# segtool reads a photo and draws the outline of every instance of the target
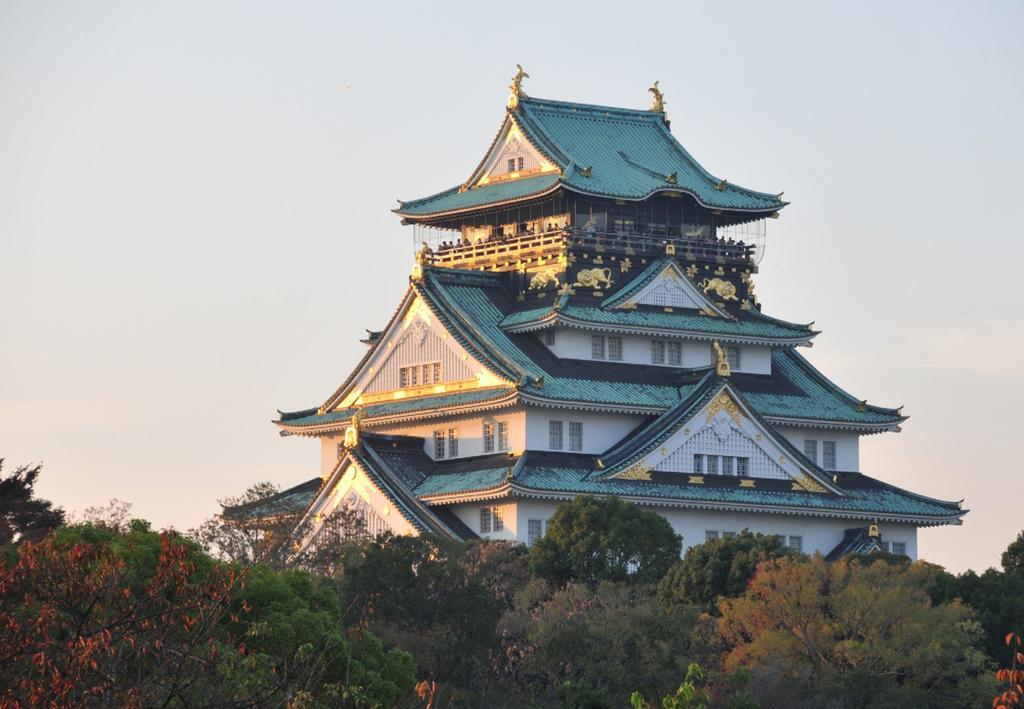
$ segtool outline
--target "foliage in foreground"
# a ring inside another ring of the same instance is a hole
[[[412,693],[416,671],[410,656],[399,650],[388,651],[368,632],[348,639],[342,630],[337,596],[322,582],[302,572],[276,573],[262,566],[244,570],[216,563],[193,544],[171,533],[153,534],[145,523],[134,522],[126,533],[87,525],[60,529],[37,544],[27,542],[7,551],[0,563],[0,703],[11,705],[101,706],[205,705],[236,706],[297,704],[343,706],[390,706]]]

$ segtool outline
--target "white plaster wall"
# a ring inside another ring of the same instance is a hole
[[[765,534],[774,534],[787,537],[795,535],[802,537],[803,552],[810,555],[816,553],[827,554],[841,542],[847,529],[868,526],[868,521],[825,519],[787,515],[691,510],[645,507],[644,509],[659,512],[683,538],[683,553],[692,546],[704,543],[707,531],[738,533],[744,529]],[[513,540],[527,543],[528,520],[537,519],[543,522],[549,521],[557,509],[558,502],[538,500],[518,500],[504,505],[506,529],[500,533],[483,534],[484,538]],[[917,530],[913,525],[883,523],[878,526],[884,542],[904,542],[907,554],[912,559],[917,559]],[[452,507],[455,514],[476,533],[480,533],[480,508],[485,503],[467,503]]]
[[[488,422],[495,424],[495,452],[500,452],[497,448],[497,422],[506,421],[509,425],[509,446],[507,450],[514,451],[522,451],[526,446],[526,416],[523,408],[508,408],[482,415],[475,415],[449,418],[407,425],[398,424],[373,428],[374,432],[379,433],[420,437],[424,438],[424,449],[428,456],[434,457],[433,431],[438,430],[458,429],[459,449],[457,459],[488,454],[484,451],[483,436],[483,423]]]
[[[592,334],[608,334],[576,329],[555,328],[555,344],[548,347],[558,358],[588,360],[592,359],[591,338]],[[622,363],[647,365],[651,367],[651,341],[655,339],[666,341],[670,338],[621,335],[623,342],[623,354]],[[762,374],[771,374],[771,347],[750,345],[741,347],[739,372]],[[712,362],[711,342],[683,341],[682,366],[688,368],[708,367]],[[539,332],[538,336],[544,344],[544,334]],[[667,364],[654,366],[672,366]]]
[[[646,418],[639,415],[582,412],[566,409],[530,408],[526,410],[526,449],[549,451],[549,422],[553,420],[563,421],[563,450],[569,453],[569,422],[576,421],[583,423],[583,447],[581,452],[598,455],[606,451],[639,425]]]
[[[526,544],[527,530],[525,519],[521,521],[518,511],[523,502],[492,501],[461,504],[452,506],[452,511],[461,521],[482,538],[491,540],[520,541]],[[485,506],[501,508],[505,528],[498,532],[482,533],[480,526],[480,509]]]
[[[836,470],[859,472],[859,435],[855,433],[825,429],[819,429],[788,427],[780,427],[775,428],[799,450],[803,453],[805,439],[818,440],[818,457],[817,464],[822,466],[822,459],[823,441],[836,441]]]
[[[322,436],[320,439],[321,447],[321,477],[325,476],[334,470],[339,458],[338,450],[338,446],[343,440],[343,434],[339,434]]]

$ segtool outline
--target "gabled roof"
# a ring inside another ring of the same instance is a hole
[[[284,514],[294,514],[303,512],[313,501],[323,482],[320,477],[316,477],[261,500],[244,504],[222,508],[222,516],[228,519],[240,520],[244,519],[257,520]]]
[[[671,408],[690,395],[706,371],[602,362],[559,360],[532,335],[509,332],[505,326],[515,308],[504,284],[504,274],[424,267],[422,281],[413,285],[411,292],[419,295],[455,340],[489,368],[518,383],[514,389],[487,389],[409,398],[362,407],[363,419],[434,414],[463,406],[507,406],[514,403],[655,414]],[[866,405],[840,389],[791,348],[772,352],[772,376],[734,373],[730,381],[757,413],[772,422],[808,423],[860,431],[888,430],[905,420],[899,410]],[[288,432],[310,432],[343,426],[356,410],[319,412],[309,409],[282,415],[277,423]],[[344,386],[328,400],[328,408],[336,405],[344,391]],[[722,326],[737,323],[720,318],[705,318]],[[369,349],[380,347],[383,339]],[[726,342],[729,337],[715,334]],[[660,313],[672,317],[678,313]]]
[[[433,217],[534,198],[561,187],[582,194],[629,200],[641,200],[659,192],[686,193],[706,208],[755,213],[771,213],[787,205],[778,196],[742,188],[712,175],[699,164],[672,135],[663,113],[523,97],[515,108],[509,110],[498,136],[503,134],[509,121],[514,122],[532,146],[558,167],[561,172],[475,187],[471,182],[425,198],[403,202],[395,212],[407,218]]]
[[[731,386],[729,380],[709,372],[692,392],[675,406],[651,421],[605,453],[601,459],[603,467],[601,477],[607,479],[618,477],[639,461],[660,458],[653,455],[660,447],[662,455],[668,451],[664,448],[672,438],[683,443],[695,418],[713,401],[736,407],[739,415],[751,418],[753,430],[749,440],[758,439],[757,447],[762,448],[770,441],[776,451],[784,451],[784,458],[779,460],[779,472],[789,475],[789,480],[810,490],[839,492],[828,474],[771,427],[749,404],[738,390]],[[686,433],[681,439],[679,431],[686,426]],[[754,482],[763,484],[765,478],[759,478]]]
[[[835,561],[850,554],[867,555],[883,551],[880,536],[870,534],[870,527],[860,527],[845,530],[843,540],[826,555],[826,561]]]
[[[396,506],[402,500],[404,514],[417,514],[418,524],[442,534],[439,522],[463,539],[472,531],[454,529],[444,506],[464,501],[519,497],[561,500],[578,494],[617,495],[645,505],[750,511],[854,519],[896,521],[925,525],[954,524],[966,513],[958,504],[921,496],[858,473],[836,473],[835,492],[818,493],[795,490],[787,481],[758,479],[756,488],[741,487],[734,476],[703,476],[703,482],[695,485],[686,474],[655,472],[650,481],[603,477],[595,467],[595,458],[589,455],[527,451],[519,457],[503,454],[436,463],[423,453],[423,439],[362,434],[360,443],[361,458],[372,458],[371,469],[383,488],[393,491]],[[419,505],[413,505],[408,495],[416,496]],[[423,517],[428,512],[436,518]]]

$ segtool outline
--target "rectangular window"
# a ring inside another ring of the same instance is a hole
[[[544,343],[548,346],[554,346],[556,339],[556,331],[553,329],[549,329],[544,332]]]
[[[739,476],[749,476],[749,458],[744,457],[740,457],[736,459],[736,474]]]
[[[682,362],[682,344],[678,342],[669,342],[666,347],[667,353],[667,363],[670,365],[681,366]]]
[[[446,448],[445,443],[446,439],[444,431],[440,430],[434,432],[434,459],[443,459],[445,456],[445,452]]]
[[[602,360],[605,359],[606,346],[605,337],[601,335],[592,335],[592,359]]]
[[[458,430],[453,428],[448,430],[448,451],[447,453],[450,458],[458,456]]]
[[[906,543],[902,542],[892,542],[892,553],[895,555],[906,555]]]
[[[508,422],[502,421],[498,423],[498,449],[503,451],[509,449],[509,431]]]
[[[701,454],[694,454],[693,461],[693,469],[695,474],[700,474],[704,473],[704,456]]]
[[[804,439],[804,454],[809,460],[817,464],[818,440]]]
[[[722,538],[725,539],[730,539],[735,537],[737,533],[733,532],[727,531],[722,533]]]
[[[491,507],[484,507],[480,509],[480,529],[481,533],[488,533],[492,531],[492,522]]]
[[[726,346],[724,348],[726,360],[733,371],[739,371],[741,365],[740,348],[735,346]]]
[[[734,475],[734,458],[731,456],[722,456],[721,463],[722,461],[722,466],[721,475]]]
[[[710,541],[715,540],[719,538],[719,531],[707,530],[705,533],[705,541]]]
[[[655,340],[651,342],[651,364],[665,364],[665,342]]]
[[[518,157],[517,160],[518,170],[523,170],[524,166],[524,158],[522,157]]]
[[[719,456],[715,455],[706,455],[707,461],[707,473],[710,475],[719,475]]]
[[[419,372],[418,367],[409,367],[408,370],[409,374],[408,378],[409,386],[417,386],[419,382],[419,378],[418,376]]]
[[[409,386],[409,368],[404,367],[399,369],[400,377],[400,387],[404,388]]]
[[[553,450],[563,450],[563,421],[549,421],[549,448]]]
[[[495,429],[494,424],[485,422],[483,425],[483,430],[482,434],[483,438],[483,447],[485,453],[490,453],[495,451]]]
[[[502,507],[493,507],[491,511],[493,519],[493,527],[494,531],[501,531],[504,529]]]
[[[542,520],[532,519],[528,519],[528,535],[527,544],[531,546],[542,537]]]
[[[836,441],[822,441],[822,467],[828,470],[836,470],[837,466],[836,445]]]
[[[569,422],[569,450],[574,451],[583,451],[583,426],[582,422]]]
[[[789,539],[789,549],[793,551],[802,553],[803,549],[802,542],[802,536],[790,535],[788,539]]]
[[[622,361],[623,357],[623,345],[622,338],[617,336],[609,336],[607,339],[608,350],[607,352],[609,360],[616,361]]]
[[[544,521],[544,535],[548,535],[547,534],[549,530],[550,523],[550,519],[548,519]]]
[[[510,157],[507,161],[507,172],[511,172],[515,171],[515,159]]]

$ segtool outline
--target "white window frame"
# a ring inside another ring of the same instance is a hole
[[[826,470],[833,471],[837,469],[837,441],[824,440],[822,443],[822,460],[821,467]]]
[[[433,432],[434,440],[434,458],[438,460],[446,458],[446,431],[442,430],[436,430]]]
[[[494,506],[491,510],[493,521],[493,531],[498,532],[504,530],[503,513],[502,507]]]
[[[606,337],[603,335],[591,335],[591,359],[596,360],[605,360],[607,348],[606,345]]]
[[[581,452],[583,449],[583,423],[578,421],[571,421],[568,423],[569,443],[569,450],[575,452]]]
[[[607,341],[607,359],[610,361],[623,361],[623,338],[620,336],[608,336]]]
[[[458,452],[459,448],[458,443],[458,428],[448,428],[448,443],[447,458],[453,458],[458,457]]]
[[[724,347],[725,358],[732,371],[741,371],[741,350],[739,346],[728,345]]]
[[[497,424],[497,449],[500,451],[505,451],[509,449],[509,423],[506,421],[499,421]]]
[[[803,552],[803,535],[789,535],[787,545],[790,550],[801,553]]]
[[[892,542],[891,544],[892,554],[897,555],[907,555],[906,548],[907,545],[906,542]]]
[[[543,520],[537,519],[527,519],[527,545],[531,546],[543,536]]]
[[[651,340],[651,363],[655,365],[665,365],[665,342],[660,340]]]
[[[818,463],[818,440],[814,439],[808,439],[804,438],[804,447],[803,451],[805,456],[812,462],[816,464]]]
[[[485,421],[482,425],[482,431],[483,447],[484,453],[493,453],[495,450],[495,427],[494,423]]]
[[[560,420],[549,420],[549,449],[554,450],[564,450],[564,422]]]
[[[490,507],[485,506],[485,507],[480,508],[480,533],[490,533],[492,530],[492,515]]]
[[[682,366],[682,351],[683,347],[681,342],[675,341],[670,341],[666,343],[665,351],[666,349],[666,364],[673,366]]]

